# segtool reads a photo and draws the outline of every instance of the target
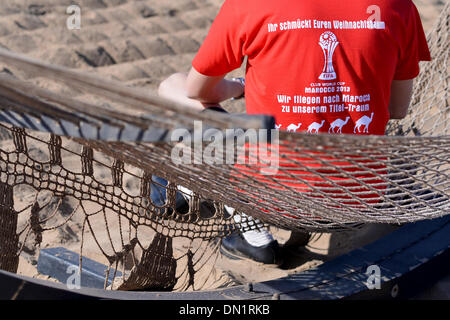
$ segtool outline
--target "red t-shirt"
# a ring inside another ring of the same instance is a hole
[[[328,0],[324,1],[310,0],[301,1],[283,0],[272,1],[258,0],[226,0],[214,22],[207,37],[193,61],[193,67],[202,74],[209,76],[223,75],[241,66],[244,56],[248,56],[246,75],[246,108],[248,114],[267,114],[275,116],[278,129],[292,131],[306,131],[314,133],[384,134],[389,117],[388,107],[392,80],[403,80],[415,78],[419,72],[419,61],[431,59],[418,11],[411,0],[364,0],[356,1]]]
[[[415,78],[419,72],[419,60],[430,60],[430,55],[418,12],[411,0],[356,0],[352,1],[332,0],[319,1],[315,0],[294,1],[290,0],[226,0],[193,62],[193,67],[202,74],[209,76],[223,75],[241,66],[244,56],[248,57],[246,73],[246,108],[248,114],[268,114],[274,116],[279,130],[306,131],[313,133],[384,134],[389,117],[388,107],[392,80],[403,80]],[[386,170],[379,163],[359,159],[359,155],[349,155],[349,159],[370,170],[376,170],[379,175],[361,174],[351,163],[335,162],[342,169],[324,172],[313,156],[321,156],[316,151],[296,153],[292,150],[283,150],[286,159],[279,162],[284,171],[269,178],[258,173],[258,166],[235,165],[240,171],[267,185],[272,185],[270,178],[275,178],[277,183],[272,186],[277,189],[297,191],[303,197],[319,198],[330,192],[336,206],[352,206],[357,209],[363,209],[365,204],[377,203],[381,197],[370,189],[382,191],[388,183],[381,177]],[[293,165],[292,160],[296,160],[317,173],[299,170]],[[266,203],[260,203],[261,210],[265,210]],[[323,154],[327,161],[332,164],[333,160]],[[286,211],[288,216],[290,211],[280,207],[278,211]],[[346,191],[339,192],[339,187],[343,187]],[[325,174],[323,179],[318,173]],[[321,193],[313,190],[320,189]]]

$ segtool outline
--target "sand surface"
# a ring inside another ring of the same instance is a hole
[[[207,33],[209,28],[223,1],[219,0],[77,0],[82,10],[82,21],[81,30],[68,31],[66,27],[66,0],[2,0],[0,7],[0,46],[55,64],[96,73],[102,76],[119,80],[130,86],[136,86],[155,91],[160,81],[175,71],[189,71],[191,61]],[[291,251],[281,267],[267,266],[251,262],[235,261],[219,256],[214,267],[218,281],[205,284],[204,288],[212,288],[250,281],[261,281],[273,279],[313,267],[336,256],[368,243],[396,228],[395,226],[371,226],[365,227],[359,231],[336,234],[314,234],[306,247]],[[63,246],[78,253],[82,220],[75,215],[68,226],[46,232],[41,247]],[[94,102],[90,96],[42,78],[25,76],[22,72],[4,65],[0,61],[0,71],[4,68],[43,87],[65,94]],[[431,28],[443,5],[443,0],[415,0],[427,31]],[[30,249],[21,256],[19,273],[39,278],[35,266],[37,253]],[[106,263],[104,256],[99,251],[93,240],[85,242],[83,254],[95,260]],[[34,193],[25,187],[15,194],[16,206],[23,206],[33,199]],[[243,101],[224,103],[228,111],[243,112]],[[290,232],[272,228],[276,238],[282,244],[289,238]],[[67,202],[65,212],[59,212],[53,223],[64,222],[68,211],[75,209]],[[78,165],[77,159],[66,156],[64,160],[65,165]],[[203,273],[202,269],[198,273],[198,279],[206,279],[211,269]],[[100,236],[107,230],[101,228],[103,222],[99,220],[97,224]],[[243,69],[234,71],[231,76],[243,76]],[[111,220],[108,226],[113,230],[119,222]],[[119,236],[117,232],[111,236],[117,241]],[[21,215],[23,225],[28,217]],[[178,246],[187,245],[181,241]],[[106,240],[102,245],[108,245]]]

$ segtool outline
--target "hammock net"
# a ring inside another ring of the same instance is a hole
[[[436,26],[428,38],[433,61],[422,65],[422,71],[416,82],[412,106],[406,119],[389,122],[386,136],[316,135],[271,130],[274,125],[269,117],[249,117],[210,112],[201,113],[115,81],[51,65],[0,49],[0,61],[29,74],[38,74],[86,93],[83,99],[64,96],[17,78],[11,74],[0,74],[0,269],[16,272],[20,254],[37,255],[46,235],[53,234],[62,245],[66,234],[73,234],[79,241],[76,250],[82,257],[84,242],[93,240],[98,248],[98,257],[109,266],[107,280],[112,273],[116,281],[109,286],[113,289],[192,290],[231,285],[211,268],[209,276],[204,279],[195,278],[197,271],[211,265],[210,261],[217,258],[220,239],[237,230],[252,230],[268,224],[287,230],[333,232],[355,228],[366,223],[399,224],[440,217],[450,212],[450,170],[449,99],[448,95],[449,7],[447,3]],[[233,141],[263,132],[263,144],[254,150],[247,143],[226,145],[227,130],[233,130]],[[211,128],[232,161],[219,152],[208,152],[212,140],[205,141],[206,130]],[[192,138],[179,142],[168,139],[175,129]],[[279,145],[278,151],[264,150],[267,136]],[[174,163],[174,150],[189,157],[190,162]],[[200,139],[195,133],[201,120]],[[276,172],[271,165],[274,159],[278,162]],[[122,276],[116,276],[120,268]]]

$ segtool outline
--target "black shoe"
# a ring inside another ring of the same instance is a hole
[[[280,248],[277,241],[275,240],[266,245],[259,247],[253,246],[246,241],[240,233],[234,233],[229,236],[222,239],[222,245],[220,249],[221,253],[229,258],[234,259],[240,259],[245,258],[249,259],[266,264],[273,264],[280,265],[282,261],[281,262]]]
[[[153,174],[152,179],[150,197],[151,201],[155,206],[163,208],[166,203],[167,199],[166,188],[168,184],[168,181],[164,179],[154,175]],[[189,210],[189,204],[185,198],[182,193],[177,191],[176,194],[176,211],[181,214],[186,214]],[[167,214],[171,215],[173,212],[172,208],[168,208]],[[160,213],[163,214],[165,210],[160,208]]]
[[[302,232],[292,231],[290,237],[283,246],[283,247],[288,248],[294,248],[303,247],[307,245],[311,237],[311,234],[307,232]]]
[[[302,232],[292,231],[290,237],[283,245],[281,249],[284,257],[290,257],[286,260],[291,260],[292,257],[304,256],[306,246],[309,242],[311,238],[311,233],[306,232]]]

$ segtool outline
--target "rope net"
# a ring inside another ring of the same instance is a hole
[[[230,129],[243,128],[235,138],[244,141],[253,128],[271,129],[261,118],[236,117],[214,112],[200,113],[119,83],[47,64],[0,49],[0,60],[29,73],[36,73],[91,94],[83,99],[65,97],[23,81],[9,74],[0,74],[0,130],[2,139],[0,149],[0,269],[16,272],[19,254],[37,255],[41,245],[64,244],[67,236],[79,239],[76,250],[82,255],[86,241],[92,241],[98,248],[98,259],[109,265],[104,286],[112,289],[195,290],[232,285],[233,281],[216,270],[210,262],[217,258],[221,238],[237,230],[255,230],[267,223],[286,230],[331,231],[335,232],[355,228],[365,223],[404,223],[439,217],[449,213],[450,165],[448,156],[450,151],[448,82],[449,24],[449,8],[447,4],[436,27],[428,38],[434,62],[423,65],[408,116],[403,120],[389,123],[388,136],[315,135],[268,130],[279,146],[278,152],[262,150],[261,145],[255,150],[247,143],[222,146],[232,154],[230,164],[221,152],[204,153],[210,146],[204,139],[195,139],[196,120],[222,134],[222,141]],[[172,142],[167,140],[168,133],[177,129],[194,134],[194,139]],[[188,163],[173,162],[174,149],[192,158]],[[196,278],[199,269],[210,268],[205,279]],[[271,164],[275,158],[278,165],[275,171]],[[106,281],[113,274],[113,283]],[[88,101],[103,101],[99,105]]]

